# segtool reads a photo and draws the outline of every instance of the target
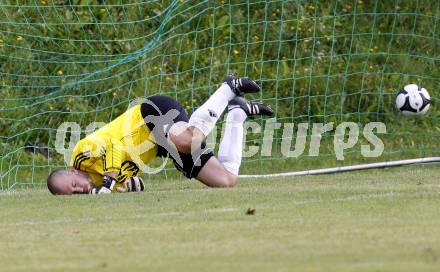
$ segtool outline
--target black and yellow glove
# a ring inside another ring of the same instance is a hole
[[[110,176],[104,175],[103,180],[103,184],[104,185],[93,188],[92,189],[89,193],[89,194],[94,195],[104,194],[108,194],[112,193],[113,187],[115,186],[116,182],[116,180]]]
[[[129,177],[131,178],[127,178],[123,183],[123,186],[119,187],[117,187],[117,191],[120,192],[139,192],[144,191],[145,187],[145,185],[143,181],[140,177]]]

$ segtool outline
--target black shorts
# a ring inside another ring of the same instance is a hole
[[[183,106],[175,100],[166,96],[157,95],[146,98],[148,99],[141,104],[141,113],[147,126],[153,134],[158,145],[158,156],[163,157],[170,157],[173,161],[176,169],[183,173],[188,178],[195,178],[206,163],[214,155],[212,150],[206,147],[206,143],[202,143],[200,149],[192,154],[186,154],[179,152],[173,147],[169,145],[166,139],[168,136],[168,132],[172,125],[180,121],[188,122],[189,118]]]

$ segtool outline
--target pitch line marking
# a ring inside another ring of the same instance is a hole
[[[197,212],[180,212],[176,211],[156,213],[148,214],[136,215],[128,217],[117,217],[109,216],[97,219],[95,218],[81,218],[76,220],[66,219],[43,221],[26,221],[9,224],[2,223],[0,226],[5,227],[17,226],[34,225],[50,225],[59,224],[82,223],[86,223],[102,221],[112,221],[136,219],[145,219],[153,217],[188,217],[200,214],[207,214],[224,213],[241,211],[243,209],[235,208],[217,208],[212,209],[207,209]],[[413,193],[401,193],[392,191],[390,192],[371,194],[357,194],[339,198],[329,199],[319,199],[299,200],[289,204],[281,206],[302,205],[320,203],[328,203],[344,201],[354,201],[374,199],[397,198],[408,196],[429,196],[440,195],[440,191],[436,192],[428,191]],[[268,209],[274,207],[260,207],[257,209]],[[274,208],[280,207],[279,205]]]
[[[186,217],[193,216],[199,214],[207,214],[224,213],[240,211],[242,209],[234,208],[219,208],[217,209],[206,209],[200,212],[181,212],[175,211],[170,212],[154,213],[149,214],[137,215],[126,217],[118,217],[108,216],[97,219],[95,218],[82,218],[74,220],[70,219],[66,219],[43,221],[26,221],[9,224],[0,224],[3,227],[10,226],[39,225],[50,225],[59,224],[82,223],[86,223],[102,221],[116,221],[120,220],[141,219],[145,219],[153,217]]]

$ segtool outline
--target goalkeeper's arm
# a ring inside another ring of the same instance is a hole
[[[101,153],[103,164],[104,170],[103,185],[97,188],[91,189],[98,194],[106,193],[110,193],[115,191],[120,192],[136,192],[143,191],[145,187],[142,179],[138,177],[132,177],[128,178],[123,182],[119,180],[122,184],[116,185],[117,181],[116,180],[117,174],[120,170],[124,152],[123,148],[123,144],[118,140],[113,138],[108,138],[100,145],[103,147]]]
[[[105,139],[104,148],[101,154],[103,161],[104,172],[106,176],[111,176],[112,178],[116,178],[116,174],[120,169],[123,158],[124,151],[123,148],[123,144],[118,140],[113,138]]]
[[[145,187],[145,185],[143,181],[140,177],[131,177],[125,180],[122,186],[116,186],[116,191],[119,192],[139,192],[144,191]],[[114,187],[115,189],[116,181],[113,177],[106,175],[104,175],[103,180],[103,185],[92,189],[89,193],[93,195],[100,194],[107,194],[112,193]]]

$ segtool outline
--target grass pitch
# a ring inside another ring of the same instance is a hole
[[[54,197],[44,190],[7,192],[0,195],[0,261],[1,271],[238,271],[437,271],[440,266],[440,204],[439,167],[433,165],[347,173],[342,174],[255,180],[240,180],[238,186],[232,189],[209,189],[198,183],[182,180],[148,181],[147,192],[136,194],[118,194],[92,197],[86,196]],[[256,210],[254,214],[245,214],[249,207]]]

